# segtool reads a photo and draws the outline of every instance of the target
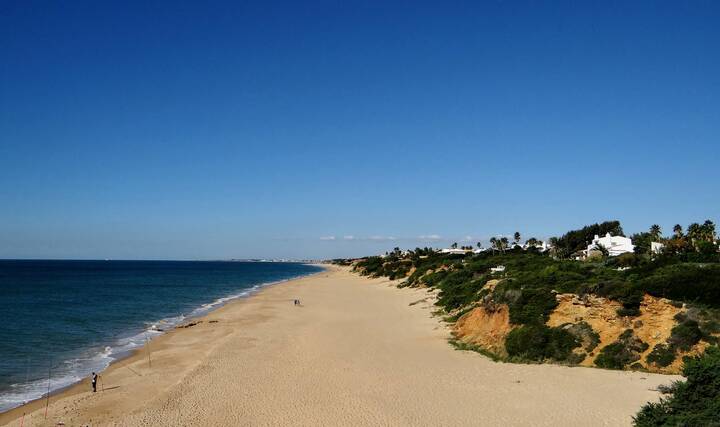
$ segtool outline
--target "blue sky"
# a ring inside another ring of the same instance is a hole
[[[659,222],[668,232],[673,224],[720,218],[720,187],[717,176],[720,150],[720,3],[711,1],[673,2],[256,2],[17,2],[0,4],[0,250],[0,258],[47,258],[202,259],[244,257],[319,257],[363,255],[392,248],[443,244],[470,236],[471,241],[519,231],[525,236],[547,237],[596,221],[619,219],[628,233]]]

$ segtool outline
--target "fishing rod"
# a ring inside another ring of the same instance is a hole
[[[47,391],[46,404],[44,418],[47,419],[47,415],[49,404],[50,396],[51,376],[52,363],[52,359],[51,358],[50,363],[48,369],[48,384]]]

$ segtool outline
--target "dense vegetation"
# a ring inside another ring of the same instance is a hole
[[[686,360],[683,369],[683,375],[688,379],[683,382],[676,382],[665,391],[669,396],[656,403],[649,403],[643,407],[634,420],[635,426],[640,427],[681,426],[720,426],[720,349],[716,347],[709,347],[703,355]]]
[[[622,227],[619,221],[609,221],[598,224],[595,224],[583,227],[582,229],[570,231],[556,239],[552,239],[552,243],[557,255],[561,257],[566,258],[581,250],[586,248],[588,244],[592,240],[595,235],[603,236],[607,233],[614,235],[624,236]]]
[[[363,274],[388,277],[392,279],[406,278],[401,286],[424,286],[439,289],[437,304],[453,321],[478,305],[507,304],[514,327],[505,342],[507,354],[514,360],[540,361],[549,360],[571,363],[577,358],[583,339],[587,339],[587,331],[547,327],[546,321],[557,305],[556,293],[592,294],[621,302],[617,315],[632,317],[640,314],[639,309],[644,293],[703,308],[693,310],[689,319],[680,319],[667,344],[656,346],[648,360],[660,367],[670,365],[679,351],[685,351],[701,340],[713,343],[720,326],[715,320],[720,306],[720,253],[708,251],[701,242],[715,241],[714,226],[711,222],[687,228],[694,233],[686,235],[676,229],[673,238],[661,239],[657,225],[651,228],[652,241],[661,240],[671,248],[664,254],[627,253],[617,257],[604,257],[582,262],[566,259],[585,246],[597,234],[622,234],[622,227],[618,221],[610,221],[569,232],[554,241],[556,245],[552,251],[541,253],[531,247],[526,251],[517,246],[512,249],[498,238],[493,243],[493,249],[479,253],[453,254],[442,253],[426,248],[403,252],[398,248],[382,257],[370,257],[357,261],[355,268]],[[628,332],[602,350],[595,361],[597,366],[616,369],[622,369],[632,365],[648,346]],[[484,287],[492,279],[500,280],[492,291]],[[491,273],[490,268],[505,265],[505,272]]]

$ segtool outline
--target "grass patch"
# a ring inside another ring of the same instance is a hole
[[[478,345],[466,343],[458,339],[453,337],[447,341],[457,350],[467,351],[471,351],[479,353],[487,357],[496,362],[503,361],[505,360],[496,354]]]

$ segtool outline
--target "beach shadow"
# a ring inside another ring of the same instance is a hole
[[[113,387],[108,387],[103,389],[103,391],[106,391],[116,389],[121,387],[119,386],[111,386]]]
[[[129,366],[124,366],[138,376],[142,376],[143,375],[139,373],[133,369]]]

